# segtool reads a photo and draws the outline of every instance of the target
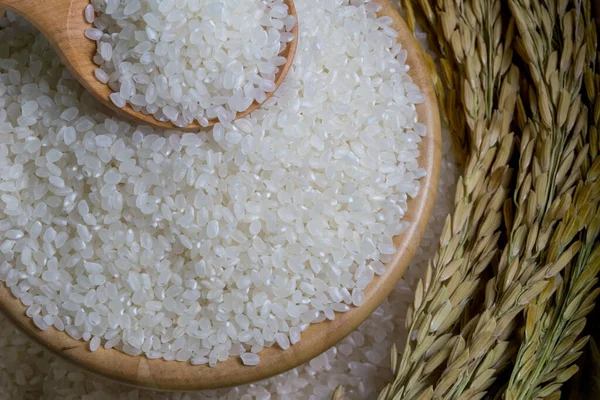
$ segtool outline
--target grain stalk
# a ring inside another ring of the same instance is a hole
[[[512,52],[503,49],[510,49],[511,35],[501,36],[502,26],[500,1],[487,1],[482,9],[471,2],[444,1],[439,4],[445,11],[439,14],[446,29],[437,33],[441,40],[446,40],[455,55],[453,61],[466,75],[461,88],[461,95],[464,102],[464,118],[468,127],[469,157],[466,164],[464,176],[458,182],[455,200],[456,211],[446,219],[437,253],[427,269],[426,276],[417,286],[414,304],[407,314],[408,341],[400,360],[394,348],[392,352],[392,369],[397,378],[380,393],[380,398],[414,398],[431,384],[430,378],[438,367],[450,356],[452,329],[458,322],[463,310],[479,286],[479,276],[488,266],[497,253],[498,232],[502,222],[502,206],[508,193],[506,189],[510,175],[508,165],[513,150],[513,136],[510,130],[515,108],[519,78],[517,69],[511,66]],[[479,36],[479,27],[487,21],[493,21],[486,26],[484,37]],[[456,18],[467,10],[468,18]]]
[[[580,168],[588,179],[578,185],[573,202],[565,219],[557,229],[556,240],[564,240],[565,231],[587,231],[578,238],[583,244],[577,260],[567,265],[562,275],[557,275],[558,287],[555,295],[550,298],[540,296],[526,308],[525,332],[511,377],[504,396],[506,400],[536,398],[540,397],[559,398],[561,385],[577,372],[578,368],[574,363],[589,338],[580,336],[585,326],[587,314],[593,310],[595,300],[600,292],[600,288],[595,288],[600,270],[600,245],[598,241],[600,226],[599,206],[600,198],[600,156],[598,158],[597,135],[600,124],[600,75],[595,69],[599,64],[590,64],[584,75],[585,103],[589,106],[588,125],[583,130],[588,136],[580,144],[581,150],[588,149],[588,154]],[[588,3],[584,3],[583,15],[586,20],[587,30],[589,58],[593,60],[597,54],[597,32]],[[550,248],[563,247],[568,243],[550,242]]]
[[[580,186],[581,191],[590,196],[592,190],[597,190],[596,199],[587,199],[581,195],[576,197],[583,204],[573,205],[570,217],[563,220],[561,233],[573,226],[581,232],[585,229],[577,224],[584,225],[591,221],[587,231],[578,235],[580,240],[585,241],[577,258],[566,266],[564,282],[556,289],[557,303],[553,308],[546,305],[548,299],[545,292],[527,307],[525,330],[525,335],[504,398],[508,400],[540,398],[560,398],[560,386],[577,372],[578,368],[573,364],[581,354],[582,350],[589,338],[580,336],[586,324],[586,315],[593,309],[600,290],[596,288],[597,276],[600,271],[600,247],[597,243],[600,220],[598,213],[598,197],[600,193],[600,183],[597,175],[594,184]],[[596,162],[596,176],[600,171],[600,162]],[[558,278],[559,283],[564,278]]]
[[[506,22],[501,19],[501,0],[471,1],[458,1],[438,0],[433,7],[431,0],[400,0],[409,26],[415,31],[417,23],[427,32],[430,46],[434,49],[440,69],[440,80],[436,80],[436,91],[443,115],[448,125],[456,154],[460,163],[464,165],[472,147],[469,140],[478,120],[491,119],[492,109],[502,87],[501,80],[510,67],[512,58],[512,43],[513,25],[504,26]],[[456,111],[463,108],[464,113]]]
[[[518,317],[528,303],[543,293],[551,294],[556,287],[556,277],[579,253],[582,243],[576,240],[564,247],[548,248],[548,244],[556,230],[556,226],[567,214],[577,182],[581,179],[581,167],[588,153],[587,146],[577,151],[578,144],[584,141],[584,128],[586,120],[586,108],[581,105],[580,92],[583,71],[587,60],[586,36],[580,28],[583,23],[578,1],[569,8],[569,2],[511,0],[509,4],[519,30],[517,50],[528,66],[534,89],[531,94],[531,114],[528,124],[535,132],[531,140],[522,141],[514,203],[508,201],[505,208],[505,219],[510,229],[509,241],[499,262],[497,275],[487,283],[484,311],[464,327],[449,362],[432,392],[432,398],[457,399],[482,398],[506,361],[505,352]]]
[[[450,45],[443,36],[443,34],[436,29],[439,16],[432,11],[428,0],[420,0],[416,9],[413,4],[414,0],[398,0],[404,13],[405,18],[410,29],[415,33],[418,25],[427,32],[428,46],[433,49],[440,72],[433,75],[434,86],[440,107],[441,114],[449,130],[452,143],[459,165],[465,165],[469,147],[468,142],[468,133],[466,127],[466,114],[455,110],[464,109],[461,93],[462,74],[455,71],[458,66]]]

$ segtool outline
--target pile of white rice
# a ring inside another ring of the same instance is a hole
[[[12,327],[11,323],[0,316],[0,399],[45,400],[223,400],[329,400],[332,392],[339,383],[344,385],[348,400],[373,399],[391,377],[389,369],[389,351],[393,343],[403,346],[406,335],[404,321],[406,309],[412,300],[414,285],[425,269],[428,259],[434,254],[443,222],[453,203],[454,185],[459,174],[447,134],[444,132],[443,163],[435,209],[418,252],[402,280],[388,298],[357,330],[328,351],[309,362],[293,370],[257,383],[229,389],[191,393],[169,393],[138,389],[116,384],[83,372],[43,349],[29,339],[26,335]]]
[[[420,251],[407,274],[407,282],[401,282],[391,297],[358,330],[332,349],[301,367],[261,383],[233,389],[199,394],[166,394],[131,389],[98,380],[75,370],[42,351],[4,322],[0,332],[0,397],[43,399],[64,398],[72,399],[139,398],[174,399],[217,398],[267,399],[272,398],[327,398],[334,387],[341,383],[350,390],[349,398],[370,398],[388,377],[387,358],[392,339],[404,340],[403,319],[405,306],[412,298],[410,288],[419,270],[434,249],[442,220],[451,202],[451,189],[455,176],[454,163],[450,160],[443,165],[438,204]],[[9,76],[3,75],[2,106],[13,113],[17,104],[6,100],[6,93],[15,96],[26,94],[31,88],[31,71],[46,75],[39,87],[48,97],[64,105],[58,112],[63,113],[74,106],[80,114],[94,119],[101,118],[91,111],[89,96],[83,94],[80,103],[76,99],[80,92],[77,84],[64,75],[64,71],[56,61],[50,61],[54,56],[40,38],[32,45],[32,29],[19,21],[2,20],[0,24],[5,28],[0,35],[0,54],[3,58],[1,66],[30,65],[27,72],[17,77],[14,72]],[[329,3],[317,7],[312,1],[297,2],[308,6],[302,11],[317,21],[320,15],[335,11]],[[36,135],[31,129],[23,128],[19,134],[25,138]],[[52,132],[52,118],[35,122],[49,125],[48,133]],[[312,41],[310,49],[325,45]],[[82,219],[78,204],[74,210]],[[6,85],[10,80],[20,81],[16,84]],[[96,178],[93,174],[82,179],[88,180]],[[14,86],[19,86],[21,90],[14,93]],[[29,120],[21,118],[24,127]],[[314,13],[309,10],[320,7]],[[302,92],[295,91],[296,98]],[[11,64],[9,58],[18,62]],[[6,110],[4,119],[10,114]],[[14,231],[11,236],[19,237]],[[355,29],[348,25],[345,29]],[[444,152],[450,157],[449,151]]]
[[[203,126],[208,126],[208,120],[218,119],[228,127],[237,113],[247,110],[254,102],[263,103],[267,94],[276,90],[275,77],[286,59],[282,54],[288,43],[295,39],[291,31],[297,21],[283,0],[231,0],[225,1],[197,0],[93,0],[85,11],[85,18],[95,26],[84,31],[87,38],[97,41],[97,53],[93,60],[100,66],[96,71],[96,78],[115,91],[109,97],[116,106],[121,107],[128,103],[137,111],[153,115],[158,121],[170,121],[177,126],[186,126],[195,120]]]

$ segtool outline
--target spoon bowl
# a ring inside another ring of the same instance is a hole
[[[113,91],[108,85],[101,82],[96,79],[94,72],[98,67],[92,60],[96,52],[96,42],[85,37],[84,30],[92,26],[84,19],[84,9],[91,2],[87,0],[0,0],[0,9],[4,8],[13,11],[26,19],[36,27],[49,41],[71,73],[83,86],[99,100],[119,115],[135,122],[163,129],[181,129],[190,131],[199,130],[204,128],[196,121],[183,128],[175,126],[171,121],[163,122],[156,119],[153,115],[149,115],[136,111],[127,103],[122,109],[114,105],[109,96]],[[298,22],[290,32],[295,36],[280,55],[286,58],[286,63],[280,67],[275,77],[276,90],[284,80],[294,60],[298,41]],[[246,116],[261,106],[256,100],[248,109],[237,114],[236,119]],[[296,9],[293,0],[283,0],[289,6],[289,13],[297,19]],[[208,127],[213,126],[219,120],[213,119],[209,121]],[[266,92],[266,99],[270,98],[275,92]]]
[[[260,363],[254,367],[244,366],[238,357],[231,357],[212,368],[206,365],[195,366],[188,362],[167,361],[139,356],[133,357],[114,349],[106,349],[102,346],[94,352],[89,351],[89,343],[73,339],[65,333],[51,327],[44,331],[39,330],[25,313],[27,307],[20,302],[4,284],[0,282],[0,309],[14,324],[52,352],[91,372],[116,381],[136,386],[164,390],[186,391],[212,389],[244,384],[264,379],[296,367],[322,353],[356,329],[379,305],[390,293],[404,273],[418,248],[432,212],[437,191],[441,159],[441,132],[438,106],[423,49],[392,4],[394,0],[377,0],[383,7],[378,15],[392,18],[391,27],[398,31],[398,40],[408,54],[407,61],[411,78],[425,96],[426,101],[416,106],[419,121],[427,127],[427,134],[419,144],[419,164],[428,174],[420,180],[420,192],[416,198],[408,200],[408,209],[403,219],[411,224],[405,232],[393,239],[398,251],[387,265],[385,274],[374,278],[364,291],[364,305],[352,308],[346,313],[336,313],[335,320],[312,324],[302,334],[302,340],[287,350],[282,350],[276,346],[264,349],[260,354]]]

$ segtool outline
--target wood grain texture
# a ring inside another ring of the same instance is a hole
[[[266,349],[260,353],[261,362],[257,367],[244,367],[237,358],[231,358],[213,368],[163,360],[149,360],[143,356],[132,357],[113,349],[106,350],[101,347],[94,354],[88,350],[88,343],[71,339],[68,335],[53,328],[43,332],[39,331],[24,313],[26,309],[10,292],[4,285],[0,285],[0,308],[16,325],[51,351],[89,371],[114,380],[137,386],[157,389],[186,391],[218,388],[243,384],[267,378],[295,367],[315,357],[335,344],[358,327],[388,295],[402,276],[418,248],[433,208],[437,190],[441,158],[441,132],[437,102],[426,64],[422,56],[423,50],[395,9],[387,0],[379,0],[384,6],[379,15],[388,15],[394,20],[392,25],[399,33],[399,41],[408,52],[408,63],[411,77],[426,96],[427,102],[417,106],[419,120],[427,126],[427,135],[421,144],[419,163],[428,173],[421,181],[421,192],[417,198],[409,201],[406,220],[412,223],[408,231],[395,238],[398,250],[385,275],[375,278],[365,291],[365,304],[346,313],[337,313],[335,320],[312,325],[302,334],[302,340],[285,352],[276,346]]]
[[[0,0],[0,9],[4,8],[12,10],[22,16],[39,29],[50,42],[72,74],[83,86],[106,106],[121,116],[133,122],[145,124],[158,128],[183,130],[170,123],[158,121],[153,116],[134,111],[129,104],[122,108],[115,106],[109,97],[112,92],[109,86],[98,81],[93,73],[98,66],[91,61],[96,52],[96,42],[88,39],[84,36],[84,30],[92,26],[84,19],[84,10],[91,0]],[[277,89],[285,78],[294,60],[298,41],[298,23],[291,31],[294,35],[294,40],[288,44],[280,55],[286,58],[286,62],[280,69],[275,78],[275,84]],[[242,118],[261,106],[255,101],[246,111],[238,113],[236,118]],[[203,129],[196,121],[182,129],[188,131],[197,131]],[[290,14],[297,18],[296,10],[293,0],[284,0],[290,10]],[[209,127],[214,125],[218,120],[209,120]],[[275,92],[265,93],[268,100]]]

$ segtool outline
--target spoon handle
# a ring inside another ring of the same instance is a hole
[[[22,16],[37,28],[47,37],[51,40],[56,40],[56,36],[65,31],[66,24],[72,3],[77,3],[77,1],[65,0],[0,0],[0,7],[8,9]]]
[[[20,15],[31,23],[46,37],[61,59],[75,77],[89,90],[94,91],[93,85],[99,83],[92,79],[95,66],[92,62],[91,58],[95,52],[96,44],[85,37],[84,30],[90,26],[84,19],[84,8],[89,4],[89,0],[0,0],[0,8],[6,8]]]
[[[69,64],[73,62],[74,58],[73,49],[69,47],[70,38],[69,20],[71,13],[76,12],[80,13],[83,22],[83,8],[77,11],[78,3],[85,4],[90,0],[0,0],[0,8],[5,8],[15,12],[21,16],[33,25],[48,39],[50,43],[57,51],[60,57]]]

